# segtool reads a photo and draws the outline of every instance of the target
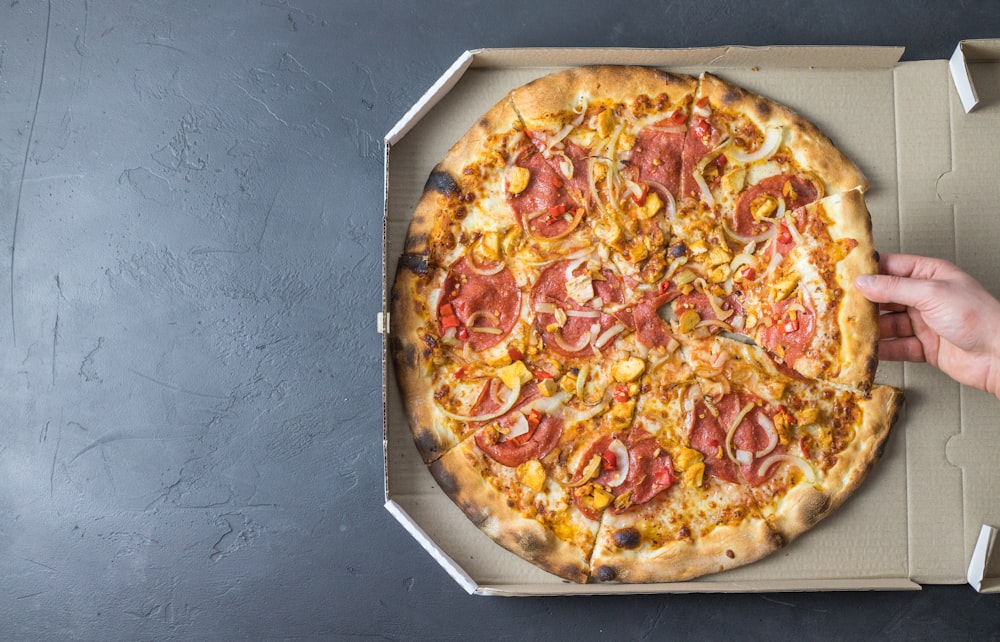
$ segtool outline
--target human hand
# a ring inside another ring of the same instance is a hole
[[[880,260],[880,275],[864,275],[856,278],[855,285],[866,298],[879,304],[883,312],[879,320],[880,339],[878,349],[879,358],[884,360],[926,362],[935,366],[959,382],[985,390],[1000,397],[1000,303],[973,278],[956,266],[944,260],[901,254],[884,254]]]

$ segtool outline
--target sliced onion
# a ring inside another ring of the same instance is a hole
[[[568,228],[563,232],[557,235],[549,237],[540,236],[532,232],[530,227],[525,226],[529,234],[535,239],[546,242],[552,242],[563,239],[575,230],[586,211],[585,208],[578,207]]]
[[[797,227],[797,223],[791,213],[787,211],[784,214],[786,225],[794,241],[798,245],[804,245],[804,239]]]
[[[567,484],[567,486],[572,488],[581,486],[589,481],[598,475],[601,467],[602,461],[601,456],[594,454],[580,473],[581,477],[577,481]]]
[[[489,311],[481,310],[473,313],[469,316],[465,324],[470,331],[497,330],[498,334],[500,331],[501,321],[499,316]],[[475,327],[474,323],[482,318],[490,322],[493,326],[485,327]]]
[[[485,326],[468,326],[467,328],[469,332],[484,333],[482,334],[500,335],[503,333],[502,329]]]
[[[779,148],[782,138],[783,131],[781,126],[768,128],[764,139],[759,147],[755,150],[751,152],[745,152],[736,147],[730,152],[730,156],[735,160],[742,163],[751,163],[772,156]]]
[[[745,265],[752,265],[754,262],[754,257],[747,253],[741,253],[736,255],[729,265],[730,272],[735,273],[741,267]]]
[[[525,407],[526,411],[536,410],[547,415],[554,416],[561,414],[565,409],[565,404],[571,397],[570,393],[561,391],[551,397],[539,397]]]
[[[706,296],[718,320],[724,321],[734,314],[734,310],[726,310],[722,309],[722,300],[710,292],[704,287],[702,287],[702,291]]]
[[[500,261],[494,266],[486,268],[477,265],[472,252],[466,253],[466,264],[472,272],[482,276],[491,276],[497,274],[503,270],[506,266],[504,262]]]
[[[702,195],[702,200],[710,207],[715,207],[715,200],[700,170],[696,169],[691,173]]]
[[[816,474],[811,464],[805,460],[797,456],[779,453],[770,456],[762,461],[757,471],[758,476],[763,477],[768,470],[775,464],[779,462],[786,462],[800,469],[807,478],[810,483],[816,482]]]
[[[585,364],[579,369],[576,380],[576,395],[578,399],[583,400],[585,396],[585,392],[586,380],[588,376],[590,367],[589,364]]]
[[[769,240],[775,236],[777,231],[777,225],[771,225],[763,232],[757,235],[751,236],[746,236],[735,232],[725,223],[723,223],[723,233],[731,239],[745,244],[756,243],[761,243]]]
[[[711,111],[707,102],[704,105],[700,106],[696,103],[692,109],[692,115],[699,116],[703,118],[706,118],[711,115]]]
[[[784,258],[777,250],[777,245],[776,243],[771,246],[772,255],[765,273],[765,279],[771,279],[775,270]]]
[[[566,280],[570,282],[573,278],[577,278],[572,273],[583,264],[589,260],[589,256],[584,256],[574,260],[566,267],[565,272]]]
[[[625,184],[628,190],[633,196],[637,200],[643,198],[643,188],[639,186],[636,182],[632,181],[631,179],[625,178]]]
[[[600,318],[603,313],[597,310],[579,310],[567,309],[565,314],[569,317],[590,318]]]
[[[521,385],[519,379],[510,393],[506,402],[499,408],[493,412],[474,416],[463,415],[449,411],[441,406],[435,398],[434,402],[440,412],[451,419],[464,422],[477,422],[488,421],[503,416],[512,409],[520,395]]]
[[[721,321],[717,319],[703,319],[694,327],[699,328],[708,328],[712,327],[721,328],[725,330],[733,331],[733,327],[724,321]]]
[[[569,344],[562,336],[561,331],[557,330],[552,333],[553,339],[557,345],[565,351],[571,353],[579,352],[588,346],[591,340],[591,334],[589,331],[585,331],[581,336],[577,344]]]
[[[526,213],[524,216],[527,221],[531,221],[544,215],[549,211],[546,207],[541,209]]]
[[[540,313],[555,314],[557,308],[553,303],[547,302],[539,302],[535,304],[535,308],[536,312]]]
[[[735,462],[737,461],[732,448],[732,440],[737,428],[745,417],[754,408],[754,403],[750,402],[745,405],[738,414],[735,420],[728,429],[725,441],[725,447],[727,455],[731,460]]]
[[[594,342],[594,346],[599,349],[603,348],[608,342],[626,329],[625,325],[619,322],[617,322],[600,335]]]
[[[584,411],[575,411],[568,407],[564,407],[563,414],[568,421],[576,422],[580,422],[588,420],[604,412],[609,405],[610,401],[602,399],[602,402]]]
[[[566,178],[571,180],[574,176],[575,168],[571,160],[563,153],[559,153],[559,167]]]
[[[519,411],[514,411],[511,415],[513,423],[504,437],[503,441],[516,438],[527,433],[529,431],[529,427],[527,419],[523,413]]]
[[[735,452],[735,461],[741,465],[749,465],[753,460],[753,454],[746,450],[738,449]]]
[[[776,429],[771,419],[764,414],[758,415],[758,424],[765,429],[768,435],[768,444],[762,449],[755,452],[755,457],[760,458],[769,454],[776,448],[778,441],[778,437]]]
[[[622,441],[616,438],[611,443],[607,449],[615,455],[616,463],[616,469],[613,474],[608,480],[607,485],[612,488],[618,487],[626,480],[629,470],[629,454],[627,449]]]

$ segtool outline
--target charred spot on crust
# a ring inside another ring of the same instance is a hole
[[[773,110],[770,103],[766,101],[762,100],[755,101],[755,107],[758,115],[760,119],[765,120],[770,118]]]
[[[435,191],[442,195],[449,197],[460,195],[460,190],[458,185],[451,175],[446,172],[438,170],[433,170],[429,176],[424,187],[424,192]]]
[[[429,271],[428,263],[426,255],[405,253],[399,257],[399,266],[417,274],[421,276],[426,276]]]
[[[730,559],[735,559],[735,552],[731,549],[727,549],[725,552],[726,557]]]
[[[532,556],[543,551],[543,544],[536,535],[530,532],[525,532],[518,535],[517,541],[522,551],[524,551],[527,555]]]
[[[410,368],[416,368],[418,364],[417,352],[415,346],[408,342],[403,341],[395,336],[391,336],[390,340],[396,360],[397,366],[401,365]]]
[[[640,544],[641,540],[641,536],[638,530],[633,527],[628,527],[613,532],[612,539],[617,547],[625,549],[636,549]]]
[[[447,471],[441,466],[436,464],[432,466],[432,473],[440,488],[449,496],[453,496],[458,491],[458,484],[456,479]],[[419,447],[426,452],[433,452],[435,445],[433,441],[433,436],[430,431],[422,430],[416,440]]]
[[[606,565],[602,565],[596,569],[594,576],[599,582],[609,582],[615,580],[617,576],[616,570],[612,567]]]

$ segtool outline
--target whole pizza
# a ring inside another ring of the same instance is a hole
[[[391,293],[390,338],[398,382],[416,446],[442,490],[493,540],[545,570],[576,582],[651,582],[684,580],[750,563],[773,552],[826,516],[854,492],[880,454],[901,401],[900,390],[874,384],[878,310],[851,287],[854,276],[877,269],[863,175],[817,128],[785,107],[707,73],[695,78],[642,67],[603,66],[566,70],[518,87],[482,116],[433,170],[413,215]]]

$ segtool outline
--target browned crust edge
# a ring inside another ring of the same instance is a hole
[[[654,549],[643,547],[633,550],[616,548],[612,551],[602,549],[602,540],[606,540],[606,524],[602,524],[594,554],[591,559],[591,573],[594,578],[603,582],[637,583],[686,581],[704,575],[732,569],[755,562],[771,554],[782,546],[781,539],[775,536],[767,522],[754,508],[752,513],[738,524],[717,526],[705,536],[695,539],[677,539]],[[625,520],[615,520],[614,530],[628,527]]]
[[[557,576],[579,583],[586,583],[588,576],[587,560],[590,552],[556,537],[554,533],[535,520],[526,518],[508,505],[504,496],[490,485],[486,478],[485,464],[480,459],[485,456],[474,446],[474,440],[470,438],[431,464],[430,471],[442,489],[479,529],[497,543],[522,558]]]
[[[823,207],[832,220],[829,230],[834,241],[841,239],[854,239],[858,244],[836,266],[835,278],[842,295],[838,311],[838,325],[841,334],[839,355],[840,371],[835,378],[835,382],[866,393],[870,390],[878,363],[877,346],[879,335],[877,306],[864,297],[854,286],[854,277],[864,274],[871,274],[878,271],[871,226],[871,218],[860,190],[851,190],[823,201]]]
[[[683,104],[694,95],[697,85],[696,78],[649,67],[606,65],[574,68],[552,74],[535,80],[514,90],[511,95],[518,112],[527,125],[541,121],[551,122],[559,117],[571,117],[571,112],[581,97],[600,96],[601,101],[630,105],[639,95],[655,98],[665,93],[671,105]]]
[[[836,464],[823,474],[823,478],[819,485],[802,484],[791,489],[781,500],[781,510],[770,517],[772,526],[785,541],[790,541],[808,530],[843,504],[846,499],[855,493],[882,454],[891,429],[899,414],[903,398],[901,390],[888,386],[877,386],[872,389],[870,398],[860,400],[859,405],[862,411],[862,420],[855,430],[855,437],[850,447],[838,454]]]

